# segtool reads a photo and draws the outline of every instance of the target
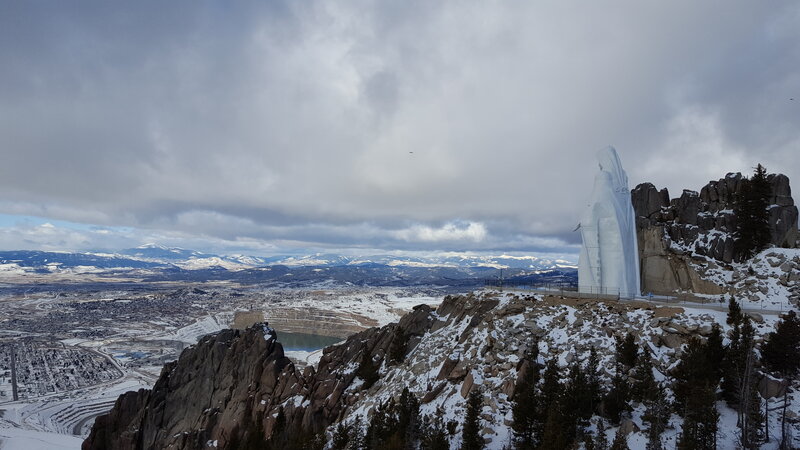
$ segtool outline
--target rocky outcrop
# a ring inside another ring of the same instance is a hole
[[[669,294],[680,291],[709,294],[722,294],[727,292],[727,287],[713,282],[703,276],[692,262],[692,256],[670,251],[669,238],[661,227],[649,227],[639,231],[639,245],[643,293]],[[714,261],[701,261],[707,264],[716,265]]]
[[[121,396],[110,413],[97,419],[90,435],[83,445],[83,449],[205,448],[208,442],[228,443],[269,420],[268,410],[276,405],[283,403],[295,393],[307,391],[308,387],[289,359],[284,356],[282,347],[276,340],[274,331],[262,325],[257,325],[245,331],[227,330],[205,337],[196,345],[186,349],[178,360],[166,365],[152,390],[141,390]]]
[[[409,340],[409,349],[434,322],[430,307],[421,304],[397,323],[381,328],[372,328],[351,336],[344,344],[326,348],[317,368],[308,367],[302,373],[284,354],[276,332],[264,324],[257,324],[245,330],[227,330],[205,337],[196,345],[184,350],[178,361],[166,365],[153,389],[127,393],[119,398],[110,413],[97,419],[91,433],[83,445],[83,449],[142,449],[159,448],[200,449],[210,447],[227,448],[235,442],[245,442],[255,436],[262,440],[271,434],[278,413],[282,408],[288,429],[302,429],[311,434],[318,433],[338,419],[344,409],[358,397],[358,392],[345,392],[356,380],[355,368],[365,351],[379,365],[387,353],[398,328],[402,328]]]
[[[659,190],[651,183],[639,184],[632,192],[632,202],[636,216],[637,231],[641,265],[642,289],[645,293],[670,294],[680,291],[689,291],[705,294],[719,294],[729,289],[719,283],[709,282],[705,273],[708,268],[714,269],[717,264],[726,265],[733,263],[735,258],[733,233],[736,228],[736,217],[733,210],[734,199],[741,190],[745,179],[739,172],[718,180],[710,182],[698,192],[685,189],[679,198],[670,199],[667,188]],[[793,248],[798,247],[798,210],[793,201],[788,176],[771,173],[768,177],[771,187],[769,223],[772,244],[778,247]]]
[[[747,265],[741,265],[734,268],[731,275],[731,284],[741,299],[768,305],[776,306],[781,309],[788,304],[800,305],[800,251],[791,249],[780,249],[774,248],[763,251],[750,260]]]

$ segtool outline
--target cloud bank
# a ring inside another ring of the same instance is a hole
[[[595,170],[594,152],[607,144],[617,146],[632,183],[648,181],[671,189],[696,188],[731,171],[749,172],[758,162],[799,181],[800,81],[795,65],[800,58],[800,6],[796,2],[703,4],[687,1],[658,4],[638,2],[596,3],[386,2],[137,2],[122,7],[94,1],[77,4],[33,2],[0,4],[0,213],[94,225],[119,237],[109,241],[82,230],[82,238],[54,238],[39,246],[112,247],[151,236],[176,236],[209,247],[246,243],[261,253],[289,248],[364,247],[385,249],[571,251],[580,237],[571,232],[588,198]],[[8,226],[1,246],[19,248],[36,243],[18,226]]]

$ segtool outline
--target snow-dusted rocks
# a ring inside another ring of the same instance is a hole
[[[632,203],[635,210],[642,276],[642,288],[645,293],[670,294],[680,291],[717,295],[731,291],[728,281],[717,278],[712,283],[706,272],[714,272],[718,266],[736,266],[734,251],[734,233],[737,219],[734,210],[734,200],[742,188],[744,177],[739,173],[729,173],[722,179],[711,181],[698,192],[684,189],[680,197],[671,200],[666,189],[658,190],[650,183],[642,183],[632,190]],[[792,198],[788,178],[780,174],[770,174],[767,178],[771,187],[769,214],[768,219],[772,244],[778,247],[796,248],[798,244],[798,211]]]
[[[635,218],[628,186],[628,180],[615,149],[610,146],[599,151],[597,155],[600,171],[596,176],[590,205],[583,215],[579,226],[583,242],[579,260],[579,288],[581,292],[617,295],[624,298],[636,297],[641,295]]]
[[[758,303],[772,309],[784,309],[789,305],[799,306],[800,302],[800,249],[768,249],[758,254],[745,264],[736,264],[730,274],[732,286],[743,300],[747,300]]]
[[[185,352],[177,362],[168,365],[152,391],[125,394],[110,415],[98,420],[85,448],[133,448],[140,441],[156,448],[203,448],[211,439],[222,449],[248,429],[270,433],[279,409],[283,408],[288,427],[296,426],[308,433],[325,432],[329,438],[337,422],[353,423],[360,416],[364,425],[378,404],[399,395],[405,387],[420,400],[422,413],[441,415],[445,422],[453,421],[455,433],[450,437],[452,446],[457,447],[465,410],[465,397],[477,389],[483,394],[480,428],[488,449],[502,448],[511,442],[512,398],[517,378],[527,365],[524,356],[531,345],[540,346],[539,364],[552,356],[564,370],[575,361],[584,362],[593,345],[598,351],[601,371],[606,382],[614,373],[614,339],[632,333],[640,345],[648,347],[657,380],[665,380],[677,362],[684,342],[693,336],[707,336],[714,321],[728,334],[724,311],[656,306],[642,302],[626,303],[524,295],[487,293],[483,295],[447,296],[437,311],[421,305],[396,323],[355,334],[342,343],[327,348],[317,367],[306,367],[302,372],[283,356],[280,339],[265,341],[262,324],[243,331],[224,331],[206,338]],[[720,404],[722,415],[719,448],[729,448],[735,438],[735,412]],[[357,369],[364,353],[377,364],[379,379],[366,389]],[[405,360],[391,364],[387,357],[400,328],[409,336]],[[637,406],[625,428],[631,441],[644,439],[641,406]],[[772,329],[778,315],[764,313],[764,322],[755,324],[759,337]],[[664,437],[669,447],[674,444],[679,422],[674,420]]]

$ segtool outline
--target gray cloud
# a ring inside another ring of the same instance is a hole
[[[799,5],[789,1],[764,5],[748,2],[726,3],[725,8],[692,2],[555,5],[472,2],[356,2],[188,3],[135,3],[122,8],[101,3],[26,2],[0,5],[0,212],[143,230],[138,236],[179,234],[210,242],[248,242],[264,251],[289,246],[464,250],[570,251],[578,238],[571,231],[589,195],[595,170],[594,151],[610,143],[618,147],[632,183],[651,181],[676,193],[683,188],[697,188],[729,171],[747,171],[758,162],[800,180],[800,161],[794,155],[800,143],[800,81],[794,63],[800,59]]]

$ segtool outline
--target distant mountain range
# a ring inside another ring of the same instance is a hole
[[[493,256],[449,253],[425,257],[414,257],[390,255],[378,255],[351,257],[336,254],[280,255],[265,257],[238,255],[218,255],[174,247],[166,247],[154,244],[147,244],[139,247],[127,249],[114,253],[103,253],[85,252],[81,253],[32,251],[0,251],[0,265],[14,264],[22,267],[46,269],[56,267],[60,268],[93,267],[102,269],[119,268],[145,269],[156,268],[178,268],[186,270],[225,269],[230,271],[273,266],[302,267],[327,267],[380,265],[394,267],[443,268],[478,268],[540,270],[563,269],[575,269],[576,265],[571,261],[530,256],[517,256],[507,255]]]
[[[407,257],[391,255],[377,255],[366,257],[353,257],[334,254],[317,254],[300,256],[282,255],[263,257],[240,255],[219,255],[149,244],[113,253],[85,253],[26,251],[0,251],[0,276],[7,279],[16,275],[35,274],[77,274],[88,273],[103,276],[120,276],[131,275],[146,281],[186,281],[227,280],[248,283],[267,283],[284,286],[305,286],[323,282],[329,282],[359,285],[424,285],[469,286],[500,278],[519,284],[538,282],[573,282],[576,278],[576,266],[568,260],[511,255],[489,256],[451,253],[428,257]]]

